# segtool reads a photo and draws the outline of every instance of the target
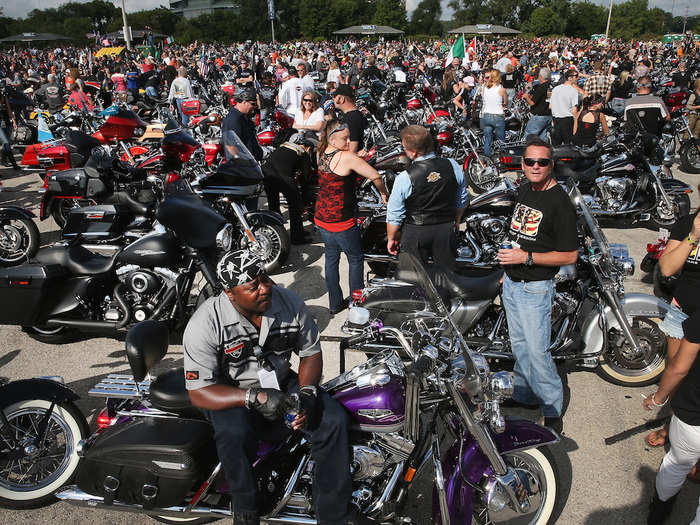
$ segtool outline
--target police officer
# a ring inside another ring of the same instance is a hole
[[[236,103],[230,110],[228,114],[222,121],[222,135],[230,130],[234,131],[246,147],[257,161],[261,160],[263,156],[263,152],[258,141],[255,126],[249,116],[253,112],[257,105],[257,95],[254,88],[246,88],[236,95]]]
[[[401,250],[414,254],[425,263],[430,256],[436,264],[452,269],[455,265],[454,244],[454,232],[460,221],[468,200],[468,196],[462,169],[453,159],[438,158],[434,155],[432,137],[424,126],[412,125],[401,130],[402,145],[406,154],[412,161],[411,167],[397,176],[387,205],[387,251],[394,256],[398,253],[400,243]]]
[[[192,403],[202,409],[214,428],[217,451],[231,490],[234,525],[259,525],[256,483],[251,464],[259,440],[276,428],[284,428],[281,422],[289,408],[290,392],[299,392],[300,411],[291,423],[292,429],[302,431],[310,443],[314,462],[314,502],[319,523],[364,523],[352,517],[349,504],[351,499],[350,456],[347,415],[339,403],[318,387],[323,366],[318,329],[304,302],[293,292],[276,286],[264,272],[263,262],[246,249],[224,254],[217,267],[217,277],[225,291],[203,303],[188,323],[183,337],[186,386]],[[298,375],[290,369],[291,352],[299,355]]]

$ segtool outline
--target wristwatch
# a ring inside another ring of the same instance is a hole
[[[528,255],[525,264],[527,266],[532,266],[534,265],[534,261],[533,257],[532,252],[528,252]]]

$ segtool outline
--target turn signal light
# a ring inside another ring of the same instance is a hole
[[[106,428],[112,425],[112,424],[117,418],[118,416],[110,417],[106,408],[100,412],[97,418],[97,425],[98,431],[104,430]]]

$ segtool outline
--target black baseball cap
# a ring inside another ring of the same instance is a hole
[[[337,95],[350,97],[354,98],[355,94],[353,89],[350,85],[346,84],[339,84],[337,88],[332,92],[333,96],[337,96]]]
[[[236,95],[236,99],[241,102],[246,101],[257,101],[257,96],[256,92],[254,88],[244,88]]]

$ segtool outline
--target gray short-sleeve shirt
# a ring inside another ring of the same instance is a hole
[[[259,385],[258,370],[265,365],[274,369],[281,385],[287,378],[290,371],[290,359],[292,351],[302,358],[321,352],[318,328],[302,299],[289,290],[273,286],[270,308],[264,313],[259,332],[252,324],[234,308],[225,293],[209,299],[199,307],[188,323],[183,338],[186,386],[188,390],[194,390],[214,384],[225,384],[246,388]]]

